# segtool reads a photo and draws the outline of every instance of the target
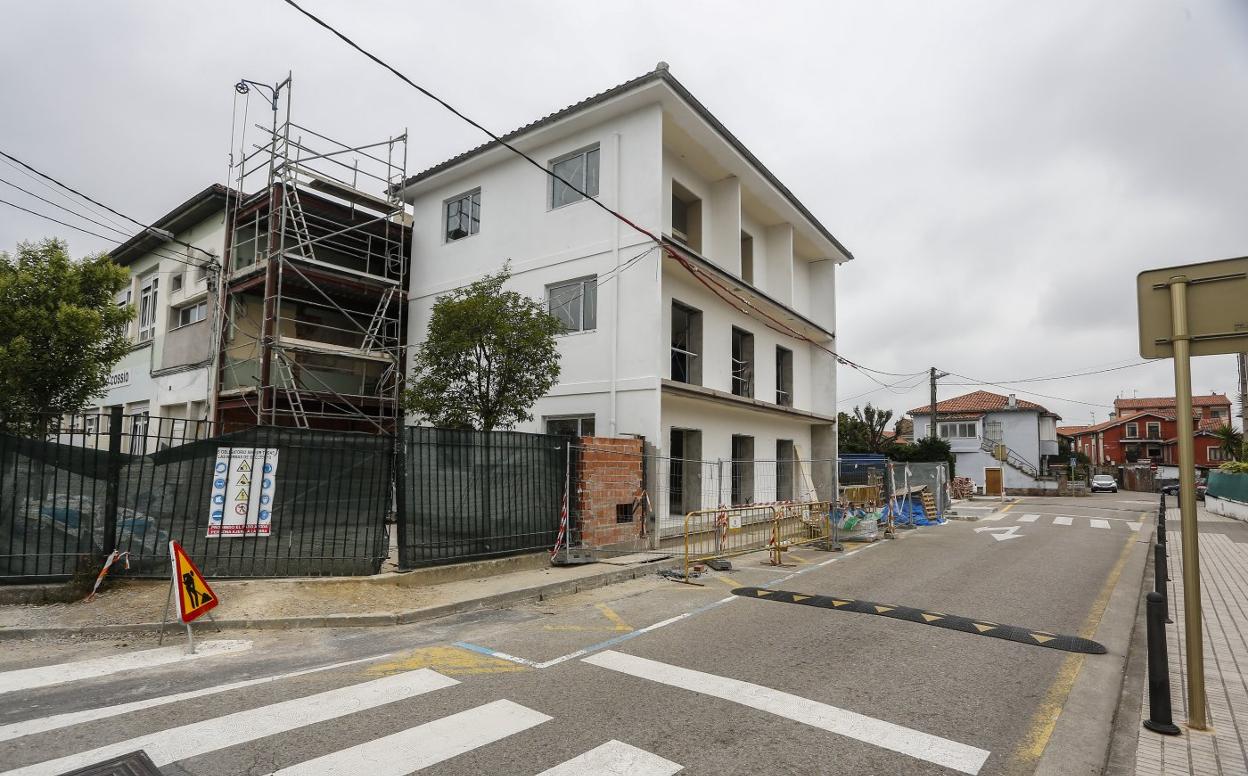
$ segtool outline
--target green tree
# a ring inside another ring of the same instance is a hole
[[[541,302],[502,288],[511,275],[508,265],[503,270],[438,298],[433,307],[426,340],[415,349],[412,382],[405,396],[406,407],[426,421],[440,427],[488,430],[513,428],[517,423],[531,420],[530,407],[556,383],[561,372],[555,338],[563,324],[546,310]]]
[[[893,442],[885,436],[888,424],[894,413],[890,410],[883,410],[875,407],[868,402],[861,410],[857,407],[854,408],[854,416],[865,431],[867,452],[876,453],[882,453],[892,446]]]
[[[70,258],[65,242],[49,238],[38,243],[20,243],[15,256],[0,251],[0,424],[9,428],[30,427],[33,413],[65,414],[78,411],[102,392],[113,366],[131,349],[126,327],[133,314],[132,308],[116,306],[115,297],[128,283],[128,272],[101,253],[76,262]]]
[[[839,453],[864,453],[869,452],[868,433],[865,423],[858,418],[843,412],[839,412],[837,421],[838,449]]]
[[[1227,424],[1217,428],[1212,432],[1218,440],[1218,448],[1225,453],[1230,460],[1241,460],[1244,454],[1244,435],[1230,425]]]
[[[896,444],[889,450],[888,457],[895,461],[912,462],[933,462],[946,463],[950,466],[949,475],[954,476],[956,460],[948,440],[925,436],[911,444]]]

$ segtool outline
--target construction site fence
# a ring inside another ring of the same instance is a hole
[[[761,550],[770,550],[772,562],[781,565],[784,553],[793,548],[812,545],[831,550],[834,546],[831,503],[826,502],[788,502],[707,509],[692,511],[684,516],[682,549],[686,579],[690,577],[695,565],[717,559],[725,559]]]
[[[92,573],[115,551],[120,554],[108,573],[113,576],[168,577],[170,540],[178,541],[207,577],[251,577],[376,574],[388,553],[387,519],[393,499],[391,485],[394,447],[392,437],[267,426],[218,436],[209,421],[121,413],[119,407],[105,413],[0,417],[0,581],[44,581]]]
[[[397,497],[399,566],[405,569],[552,549],[555,542],[568,477],[570,437],[506,431],[479,431],[407,426],[404,431]]]

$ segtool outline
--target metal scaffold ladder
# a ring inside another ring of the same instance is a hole
[[[298,385],[296,384],[291,363],[281,350],[276,350],[275,355],[276,366],[282,389],[286,392],[296,426],[305,429],[309,428],[307,416],[303,406]]]
[[[380,299],[367,329],[363,340],[362,349],[369,352],[379,349],[384,349],[386,344],[381,340],[389,338],[383,336],[383,329],[386,323],[390,306],[395,296],[399,292],[395,286],[387,286]]]

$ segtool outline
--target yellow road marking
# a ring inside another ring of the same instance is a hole
[[[1001,509],[1002,510],[998,510],[1003,513],[1008,511],[1013,508],[1016,504],[1022,502],[1015,502],[1009,504]]]
[[[922,613],[922,617],[928,622],[930,622],[942,619],[943,617],[939,615],[935,615],[926,613]]]
[[[1038,633],[1032,633],[1031,636],[1035,639],[1042,644],[1054,639],[1055,637],[1050,635],[1046,635]]]
[[[801,557],[795,553],[790,553],[788,557],[792,560],[800,564],[805,564],[809,565],[810,561]]]
[[[1041,757],[1055,728],[1057,720],[1082,666],[1085,656],[1080,653],[1070,653],[1064,660],[1054,681],[1050,686],[1028,727],[1028,731],[1012,759],[1017,764],[1029,765]],[[1130,551],[1137,541],[1133,534],[1124,544],[1123,548],[1103,587],[1077,635],[1091,639],[1099,625],[1113,590],[1128,559]]]
[[[726,576],[716,576],[715,578],[732,588],[742,587],[741,583],[733,578]]]
[[[773,591],[760,589],[757,592],[757,596],[762,597],[772,594]]]
[[[425,668],[429,668],[447,675],[468,675],[502,673],[529,670],[526,666],[486,655],[454,647],[422,647],[396,659],[373,665],[366,670],[367,674],[377,676],[390,675]]]
[[[874,607],[878,613],[885,613],[893,610],[896,607],[876,605]]]
[[[994,629],[997,626],[991,625],[987,625],[975,622],[977,623],[973,623],[974,627],[981,633]]]
[[[811,596],[807,595],[795,594],[792,597],[792,601],[796,603],[811,597]]]
[[[847,605],[850,601],[834,600],[833,599],[832,603],[835,608],[840,606]]]
[[[605,604],[599,603],[594,605],[612,625],[608,626],[582,625],[549,625],[543,626],[543,630],[554,631],[572,631],[576,632],[593,631],[628,632],[635,629],[626,624],[618,614]]]

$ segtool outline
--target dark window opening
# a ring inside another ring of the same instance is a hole
[[[736,435],[732,437],[731,486],[731,505],[736,506],[749,504],[754,502],[754,440],[753,436]]]
[[[795,466],[794,453],[795,449],[793,440],[779,439],[776,444],[776,498],[780,501],[789,501],[794,499],[794,482]]]
[[[754,339],[752,334],[744,330],[733,327],[732,332],[731,376],[732,394],[749,398],[754,395],[753,388],[754,362]]]
[[[673,300],[671,316],[671,380],[698,385],[702,383],[701,360],[700,355],[702,341],[702,313]]]
[[[672,181],[672,207],[671,216],[673,237],[695,251],[701,252],[702,218],[701,200],[678,182]]]
[[[754,284],[754,269],[753,240],[752,236],[743,231],[741,234],[741,271],[740,276],[746,283]]]
[[[793,351],[782,347],[776,347],[776,404],[789,407],[793,406]]]

